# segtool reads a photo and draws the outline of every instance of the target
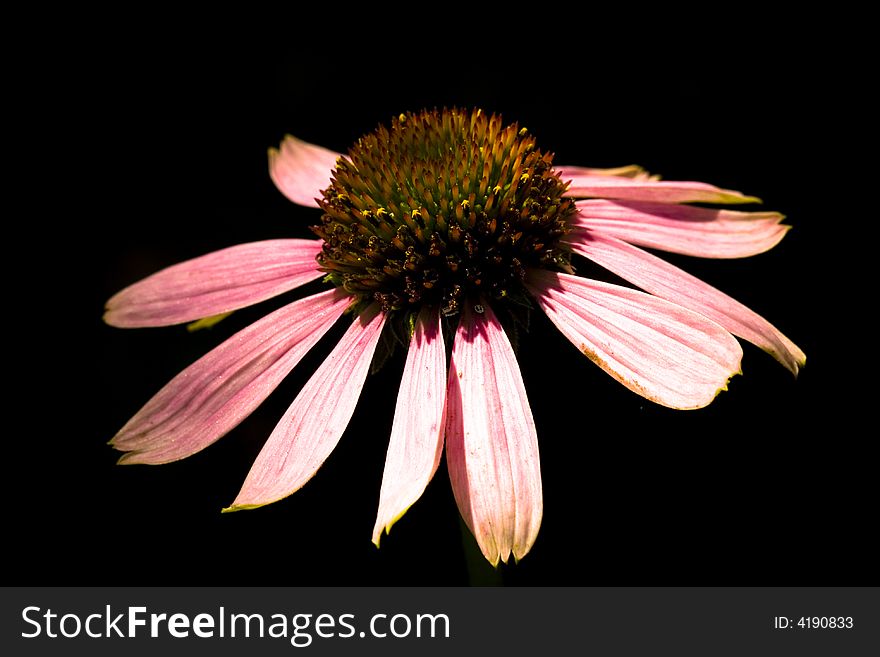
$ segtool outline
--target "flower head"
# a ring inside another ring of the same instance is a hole
[[[345,156],[291,137],[270,154],[270,175],[280,190],[295,203],[321,208],[320,219],[312,229],[318,240],[278,239],[235,246],[167,268],[119,292],[107,304],[106,322],[121,327],[160,326],[201,320],[245,307],[323,277],[329,289],[286,305],[236,334],[178,375],[152,398],[111,440],[125,463],[163,463],[187,457],[216,441],[254,410],[347,310],[354,318],[346,333],[297,396],[261,450],[230,510],[259,507],[293,494],[315,474],[345,432],[384,331],[394,332],[408,345],[386,460],[373,539],[375,543],[421,495],[439,465],[444,447],[455,500],[486,558],[493,564],[526,555],[538,534],[543,508],[538,443],[532,415],[509,335],[531,311],[539,308],[576,348],[634,393],[674,409],[705,407],[740,369],[742,351],[733,334],[760,346],[796,374],[806,357],[785,335],[742,304],[639,247],[712,258],[745,257],[772,248],[787,232],[779,213],[711,209],[690,204],[743,204],[758,200],[700,182],[662,182],[635,166],[606,170],[554,166],[552,154],[541,151],[528,130],[477,111],[437,110],[403,114],[357,141]],[[587,257],[642,290],[576,276],[577,257]]]
[[[500,117],[480,113],[434,112],[394,118],[390,130],[383,127],[357,141],[346,159],[337,160],[332,181],[319,204],[324,211],[321,225],[313,230],[325,243],[318,260],[331,281],[354,295],[376,300],[385,312],[414,311],[423,306],[438,307],[444,316],[459,314],[466,299],[476,302],[481,295],[500,302],[513,294],[522,302],[525,271],[546,266],[569,271],[570,252],[560,243],[576,210],[574,200],[563,196],[566,187],[551,165],[553,156],[542,154],[525,128],[502,125]]]

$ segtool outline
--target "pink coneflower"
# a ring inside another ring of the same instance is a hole
[[[539,530],[543,506],[538,441],[528,400],[508,334],[533,308],[538,307],[581,352],[634,393],[674,409],[694,409],[708,405],[740,369],[742,350],[733,334],[758,345],[795,374],[806,359],[802,351],[766,320],[721,292],[638,247],[703,257],[731,258],[755,255],[776,246],[787,230],[779,213],[720,210],[686,204],[746,204],[758,199],[703,183],[659,181],[636,166],[605,170],[553,166],[551,154],[540,151],[528,131],[477,111],[443,110],[404,114],[357,141],[345,156],[289,136],[270,156],[270,175],[281,192],[294,202],[322,210],[316,239],[278,239],[235,246],[167,268],[119,292],[107,304],[106,322],[117,327],[167,326],[212,317],[251,305],[323,277],[329,289],[283,306],[227,340],[170,381],[112,438],[123,463],[166,463],[192,455],[223,436],[253,411],[346,311],[353,317],[347,332],[297,396],[268,439],[229,510],[253,508],[277,501],[296,491],[312,477],[338,443],[353,413],[384,331],[408,344],[381,488],[374,542],[419,498],[438,467],[444,446],[455,500],[486,558],[493,564],[527,554]],[[586,257],[645,291],[575,276],[572,255]]]

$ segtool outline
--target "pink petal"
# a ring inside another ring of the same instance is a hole
[[[618,238],[631,243],[672,252],[708,258],[734,258],[751,256],[769,250],[782,239],[790,227],[778,224],[784,216],[774,212],[744,212],[710,209],[684,205],[631,201],[586,200],[577,202],[578,210],[574,220],[575,226]]]
[[[564,166],[555,166],[554,168],[561,176],[563,180],[568,180],[576,176],[605,176],[620,177],[641,180],[649,180],[654,178],[639,165],[629,165],[612,168],[592,168],[573,166]]]
[[[333,289],[292,303],[272,313],[236,334],[179,374],[155,395],[119,432],[110,443],[119,450],[129,452],[121,457],[120,462],[157,464],[181,459],[197,452],[219,439],[249,415],[274,389],[335,322],[351,302],[350,296]]]
[[[296,239],[276,239],[237,245],[168,267],[120,291],[107,302],[104,321],[113,326],[124,328],[165,326],[188,322],[246,307],[288,291],[323,276],[315,260],[323,245],[320,240]]]
[[[507,562],[511,553],[517,561],[529,552],[537,536],[543,511],[540,465],[536,431],[519,368],[509,341],[491,308],[486,306],[483,314],[473,313],[468,306],[464,311],[455,337],[450,368],[447,400],[446,449],[448,466],[454,494],[462,515],[475,537],[485,557],[495,566],[499,560]]]
[[[731,204],[760,202],[759,198],[746,196],[737,191],[721,189],[707,183],[683,181],[666,181],[629,179],[620,177],[581,175],[563,176],[562,181],[571,180],[566,196],[575,197],[592,197],[667,203],[677,203],[694,202]]]
[[[328,149],[301,140],[287,134],[279,149],[269,149],[269,169],[271,178],[279,190],[290,200],[297,204],[312,207],[319,207],[315,200],[321,197],[321,192],[330,185],[331,173],[341,155]]]
[[[722,327],[701,315],[653,296],[631,289],[565,274],[534,269],[527,279],[527,285],[548,317],[575,346],[604,370],[632,391],[654,402],[677,409],[694,409],[708,405],[719,392],[726,389],[728,380],[740,371],[741,349],[738,342]]]
[[[729,331],[765,350],[796,375],[800,366],[804,365],[806,357],[802,350],[766,320],[742,304],[695,277],[653,255],[614,238],[593,235],[571,244],[572,249],[646,291],[697,312],[715,321]]]
[[[425,308],[419,315],[411,341],[398,395],[393,425],[384,469],[378,513],[373,533],[373,541],[378,547],[383,528],[389,533],[391,527],[422,494],[436,471],[442,454],[445,411],[446,355],[440,324],[439,310]]]
[[[354,411],[385,321],[385,315],[374,305],[357,317],[344,336],[300,392],[269,437],[249,472],[238,496],[225,512],[257,507],[274,502],[288,496],[303,486],[315,473],[336,446]]]

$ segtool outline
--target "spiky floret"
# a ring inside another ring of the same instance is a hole
[[[457,314],[468,296],[493,300],[514,300],[524,295],[523,278],[529,266],[569,270],[569,254],[558,242],[569,229],[569,219],[576,209],[571,199],[561,197],[567,187],[552,168],[552,154],[540,152],[528,131],[515,124],[504,127],[500,116],[481,112],[446,109],[403,114],[361,138],[335,166],[331,186],[323,192],[321,224],[311,229],[326,243],[317,259],[331,281],[362,300],[376,299],[384,311],[417,310],[423,304],[439,306],[445,315]]]

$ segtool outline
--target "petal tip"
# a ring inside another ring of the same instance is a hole
[[[390,530],[393,523],[383,524],[378,521],[374,528],[372,538],[372,542],[378,550],[380,547],[380,543],[382,536],[390,534]]]
[[[376,549],[380,549],[382,545],[380,545],[382,537],[386,535],[390,535],[391,524],[384,526],[377,526],[374,530],[372,538],[372,543],[375,545]]]
[[[125,326],[120,324],[117,317],[118,313],[113,309],[109,307],[109,301],[107,306],[102,316],[102,321],[107,325],[116,328],[125,328]]]
[[[389,520],[387,522],[377,521],[373,534],[373,542],[378,549],[380,540],[383,535],[390,535],[390,532],[393,526],[404,516],[411,506],[411,505],[402,510]]]
[[[233,311],[231,311],[205,317],[189,323],[186,326],[187,332],[191,333],[205,329],[210,329],[231,315]]]
[[[514,559],[514,563],[518,565],[521,560],[530,552],[531,545],[522,548],[515,545],[512,554]]]
[[[741,364],[738,369],[730,374],[726,381],[720,386],[716,390],[711,396],[704,401],[700,401],[692,406],[677,408],[673,407],[674,410],[697,410],[708,407],[712,403],[724,392],[728,392],[730,383],[735,376],[743,375]]]
[[[179,460],[183,457],[170,457],[166,456],[157,457],[157,452],[146,449],[132,449],[121,455],[117,461],[117,465],[161,465],[173,462]],[[113,447],[118,450],[126,450],[114,443]]]
[[[263,504],[238,504],[234,502],[229,506],[221,509],[222,514],[255,509],[265,505]]]
[[[141,463],[137,458],[138,452],[124,452],[116,461],[116,465],[133,465]]]
[[[742,364],[742,352],[740,348],[740,359],[737,365],[737,369],[731,373],[723,384],[719,387],[711,398],[702,406],[696,407],[699,408],[706,407],[718,398],[723,392],[727,392],[734,377],[743,375]]]
[[[788,368],[791,373],[796,380],[799,375],[801,370],[806,366],[807,359],[806,355],[802,352],[800,352],[797,357],[794,361]]]
[[[790,372],[795,379],[797,379],[801,369],[806,366],[807,358],[805,353],[796,345],[786,338],[784,342],[784,349],[763,348],[764,352],[765,351]]]

